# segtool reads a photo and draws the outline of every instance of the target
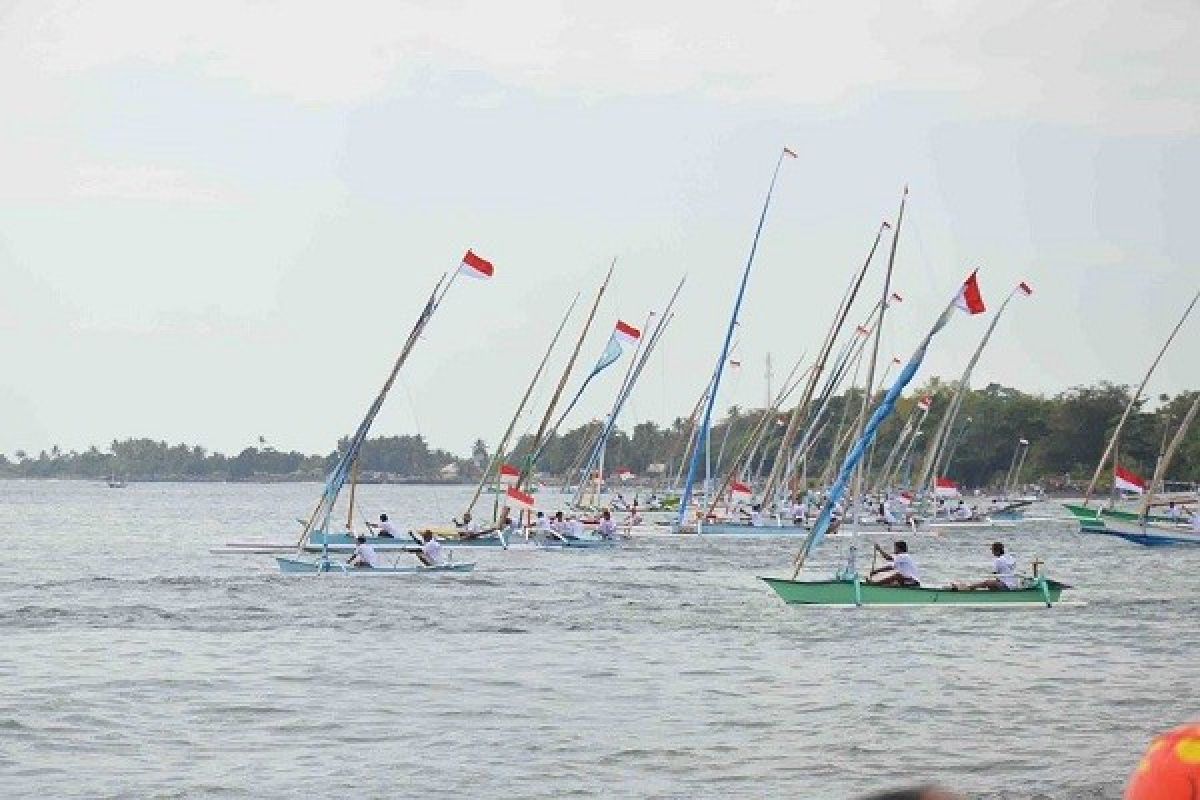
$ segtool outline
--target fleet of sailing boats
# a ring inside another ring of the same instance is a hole
[[[933,434],[921,439],[933,398],[901,399],[935,339],[959,309],[973,316],[986,312],[976,269],[969,274],[907,362],[895,356],[880,370],[881,341],[888,315],[904,299],[893,286],[898,245],[909,195],[905,187],[894,223],[881,222],[862,265],[855,270],[815,358],[802,370],[802,356],[768,404],[727,462],[725,440],[712,447],[713,416],[735,344],[756,255],[784,163],[796,155],[784,147],[777,157],[716,361],[690,417],[688,441],[679,455],[678,492],[622,507],[623,523],[600,517],[608,446],[620,415],[671,322],[686,279],[681,277],[660,313],[649,312],[640,328],[618,318],[606,345],[563,409],[558,410],[617,265],[614,260],[596,291],[571,352],[534,430],[513,442],[580,298],[576,296],[557,325],[463,513],[453,526],[428,524],[414,541],[353,531],[356,464],[363,444],[394,382],[458,276],[491,277],[493,265],[470,251],[434,287],[382,387],[338,458],[296,544],[234,542],[220,552],[274,553],[284,574],[392,575],[471,572],[472,562],[430,562],[423,541],[434,536],[452,549],[591,549],[615,547],[627,536],[774,536],[801,542],[791,577],[762,578],[786,603],[822,606],[978,605],[1004,607],[1056,604],[1068,586],[1048,577],[1036,562],[1030,574],[1013,576],[1014,584],[980,590],[876,583],[856,565],[859,537],[939,535],[939,528],[1017,525],[1033,497],[1017,496],[1029,440],[1017,442],[1000,499],[982,511],[966,505],[951,475],[954,453],[970,418],[956,427],[973,372],[1012,300],[1033,294],[1028,282],[1019,282],[1000,304],[962,373]],[[570,512],[565,523],[534,517],[539,505],[532,488],[541,454],[597,376],[618,361],[632,351],[608,413],[594,425],[569,473],[560,504]],[[1095,479],[1082,506],[1069,506],[1087,532],[1103,532],[1145,544],[1200,540],[1150,515],[1155,493],[1200,405],[1199,397],[1165,449],[1138,512],[1099,511],[1088,506]],[[849,540],[848,558],[832,577],[800,577],[811,555],[829,537]],[[891,235],[880,295],[866,313],[856,312],[866,277],[885,237]],[[912,404],[900,433],[886,454],[874,452],[879,429],[902,402]],[[332,554],[358,551],[362,543],[397,559],[392,565],[358,568],[333,559]],[[349,507],[345,531],[332,526],[335,506],[349,482]],[[814,444],[824,436],[833,449],[823,469],[813,461]],[[1130,403],[1106,450],[1096,477],[1114,451]],[[773,425],[799,390],[781,436]],[[1155,366],[1196,303],[1194,298],[1155,361]],[[478,508],[485,493],[491,500],[491,514]],[[901,368],[889,387],[888,378],[893,365]],[[851,314],[862,320],[851,329]]]

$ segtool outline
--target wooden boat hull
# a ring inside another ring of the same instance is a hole
[[[280,557],[276,560],[282,574],[314,574],[323,573],[361,577],[382,577],[402,575],[451,573],[468,573],[473,571],[475,564],[468,562],[432,566],[418,565],[369,568],[356,568],[339,561],[310,561]]]
[[[880,586],[848,580],[798,581],[763,577],[764,581],[788,604],[820,606],[915,606],[938,605],[969,607],[1024,607],[1051,606],[1059,601],[1063,589],[1069,587],[1056,581],[1047,580],[1032,589],[957,591],[944,587],[936,588]]]

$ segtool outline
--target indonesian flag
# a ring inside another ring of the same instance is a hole
[[[493,264],[475,254],[472,250],[468,250],[464,256],[459,268],[459,273],[478,279],[490,279],[494,273]]]
[[[1131,471],[1121,467],[1119,465],[1115,467],[1114,476],[1114,481],[1116,488],[1121,490],[1140,494],[1144,492],[1146,488],[1146,481]]]
[[[613,338],[623,345],[636,345],[641,335],[640,331],[636,328],[618,319],[613,335]]]
[[[730,486],[730,491],[731,499],[736,501],[752,497],[753,493],[751,487],[744,483],[737,481],[733,481]]]
[[[932,396],[925,396],[918,401],[917,406],[921,411],[927,412],[931,408],[932,402]]]
[[[618,471],[618,478],[623,481],[627,481],[635,477],[635,474],[628,468],[620,468]]]
[[[903,491],[898,494],[896,499],[901,503],[905,505],[910,505],[913,501],[914,498],[912,493],[907,491]]]
[[[499,480],[502,485],[509,486],[513,486],[519,481],[520,471],[517,467],[507,463],[503,463],[500,468],[499,473]]]
[[[954,497],[959,495],[959,486],[953,481],[946,478],[938,477],[935,481],[935,494],[940,497]]]
[[[897,356],[893,356],[892,359],[892,363],[898,365],[902,363],[902,362],[901,358]]]
[[[508,504],[518,509],[523,510],[531,511],[535,510],[535,503],[533,495],[528,493],[522,492],[513,487],[509,487],[506,492]]]
[[[1027,282],[1021,281],[1017,287],[1024,295],[1029,296],[1034,292]]]
[[[856,329],[858,334],[865,336],[870,334],[870,328],[860,325]]]
[[[793,158],[797,158],[797,154],[791,149],[787,147],[783,147],[783,152],[784,154]]]
[[[893,302],[898,303],[902,302],[903,300],[902,296],[896,292],[891,292],[890,298]]]
[[[967,278],[954,301],[954,305],[972,315],[983,313],[986,309],[977,280],[977,269]]]
[[[728,363],[731,369],[737,369],[741,367],[741,361],[737,359],[730,358]]]

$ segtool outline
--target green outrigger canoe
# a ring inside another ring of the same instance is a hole
[[[911,587],[881,586],[864,582],[856,576],[849,579],[802,581],[761,577],[787,604],[819,606],[905,606],[950,605],[962,607],[986,607],[1007,608],[1051,606],[1059,602],[1062,590],[1070,587],[1065,584],[1042,577],[1026,580],[1022,587],[1014,590],[955,590],[948,587]]]
[[[1140,514],[1134,512],[1064,503],[1063,507],[1067,509],[1076,520],[1084,524],[1102,521],[1106,517],[1117,521],[1128,522],[1141,522]],[[1171,524],[1180,522],[1164,515],[1151,514],[1146,517],[1146,522]]]

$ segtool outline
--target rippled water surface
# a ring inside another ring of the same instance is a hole
[[[826,610],[786,607],[754,576],[785,574],[795,541],[730,539],[638,540],[616,552],[492,552],[479,554],[474,575],[367,580],[277,575],[270,556],[220,557],[207,551],[229,539],[293,538],[319,493],[316,485],[134,485],[122,490],[72,482],[0,482],[0,526],[11,561],[0,582],[0,796],[9,797],[747,797],[843,798],[913,779],[935,779],[980,797],[1116,798],[1150,735],[1200,713],[1200,549],[1151,551],[1113,539],[1084,537],[1064,522],[1030,522],[1015,530],[958,532],[910,540],[927,582],[972,577],[987,569],[989,542],[1002,537],[1023,564],[1038,555],[1086,606],[1013,612],[952,609]],[[359,492],[368,514],[384,510],[408,524],[437,522],[462,509],[463,488],[367,486]],[[838,558],[841,544],[820,553],[826,564]]]

